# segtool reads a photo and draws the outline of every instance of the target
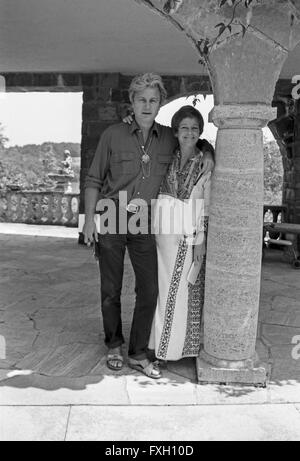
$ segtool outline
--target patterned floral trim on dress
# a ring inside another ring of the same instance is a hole
[[[163,359],[167,356],[167,352],[170,339],[173,319],[176,302],[176,298],[180,281],[181,279],[183,269],[188,246],[184,238],[179,244],[174,268],[170,284],[166,305],[164,323],[159,346],[157,354],[157,358],[161,358]]]
[[[186,335],[182,355],[182,357],[198,356],[200,351],[201,335],[201,323],[204,300],[206,256],[204,256],[202,265],[195,284],[188,284],[188,300],[187,323]]]

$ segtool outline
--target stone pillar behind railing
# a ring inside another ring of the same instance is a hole
[[[0,222],[8,222],[34,224],[57,225],[62,225],[72,227],[78,227],[79,201],[79,194],[47,191],[40,192],[32,191],[11,191],[0,195]]]

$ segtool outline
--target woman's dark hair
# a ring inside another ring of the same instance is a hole
[[[204,125],[204,121],[202,116],[200,112],[192,106],[188,105],[181,107],[173,116],[171,122],[171,126],[173,130],[173,131],[175,135],[178,131],[179,126],[182,120],[186,118],[191,118],[197,120],[197,121],[199,125],[199,129],[200,135],[202,134]]]

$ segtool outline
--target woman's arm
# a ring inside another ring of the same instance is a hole
[[[197,222],[197,226],[196,233],[194,241],[194,262],[199,264],[202,263],[203,257],[206,253],[207,236],[208,222],[209,209],[210,191],[210,178],[211,174],[210,173],[204,177],[200,178],[200,184],[197,185],[199,189],[199,197],[201,197],[203,201],[203,207],[200,214]]]
[[[205,139],[199,139],[197,143],[197,147],[203,152],[203,157],[201,167],[201,171],[205,174],[212,171],[214,167],[215,163],[215,154],[213,146]]]

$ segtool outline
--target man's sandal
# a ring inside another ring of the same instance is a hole
[[[128,362],[129,367],[138,371],[153,379],[157,379],[161,378],[161,373],[158,364],[158,362],[151,362],[147,359],[141,360],[129,359]]]
[[[123,367],[124,360],[123,356],[119,353],[112,353],[108,352],[106,359],[106,364],[108,368],[112,370],[117,371],[121,370]]]

